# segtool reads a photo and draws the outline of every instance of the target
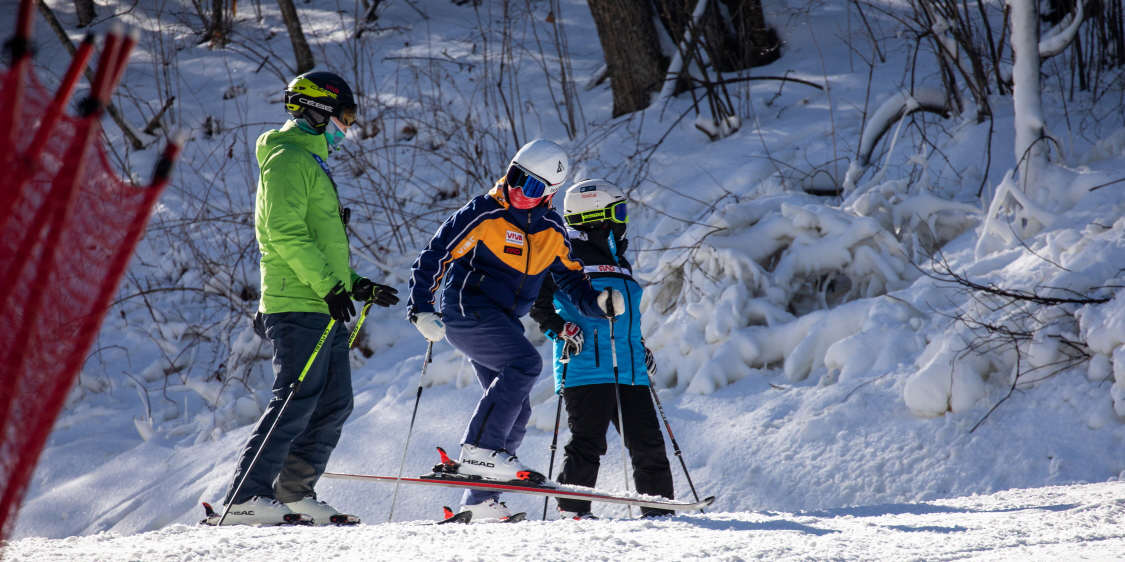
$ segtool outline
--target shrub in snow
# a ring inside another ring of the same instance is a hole
[[[1087,374],[1088,379],[1092,381],[1105,381],[1112,374],[1114,383],[1109,390],[1117,416],[1125,416],[1125,299],[1117,298],[1105,304],[1088,306],[1077,312],[1082,333],[1088,346],[1095,354],[1091,359]]]
[[[973,406],[986,393],[982,377],[988,375],[990,363],[986,357],[978,354],[964,354],[965,349],[956,347],[950,339],[940,338],[930,344],[917,362],[920,369],[908,379],[903,391],[903,396],[907,406],[918,415],[933,417],[949,412],[963,411]]]
[[[706,393],[747,376],[756,367],[776,366],[784,361],[785,372],[791,380],[802,380],[816,368],[823,367],[825,352],[834,343],[857,332],[872,304],[858,303],[843,312],[827,311],[858,299],[867,299],[906,287],[918,275],[903,245],[875,219],[825,206],[806,196],[786,194],[726,205],[702,223],[665,237],[667,249],[650,262],[646,251],[636,264],[648,282],[642,302],[647,342],[668,369],[661,369],[659,383],[684,388],[691,392]]]
[[[934,276],[949,282],[940,284],[948,304],[938,312],[956,320],[952,327],[936,335],[916,364],[919,370],[910,376],[903,390],[904,402],[918,415],[933,416],[968,410],[991,392],[1001,389],[1009,397],[1015,389],[1030,389],[1050,377],[1083,375],[1091,381],[1104,381],[1112,374],[1115,381],[1109,392],[1118,415],[1125,415],[1125,312],[1125,304],[1110,298],[1102,287],[1118,287],[1119,264],[1125,256],[1125,221],[1119,220],[1109,229],[1104,215],[1107,202],[1117,197],[1109,194],[1092,194],[1080,202],[1075,216],[1049,230],[1019,241],[1021,248],[1001,252],[982,262],[977,255],[962,255],[963,264],[935,263]],[[1058,191],[1073,191],[1074,184],[1088,181],[1077,177],[1073,182],[1059,184]],[[1082,230],[1070,227],[1086,224]]]
[[[847,197],[842,208],[854,214],[876,219],[882,228],[895,234],[915,261],[921,261],[978,223],[981,210],[975,206],[935,196],[930,192],[927,180],[915,183],[903,179],[867,186]]]

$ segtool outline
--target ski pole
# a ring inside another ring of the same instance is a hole
[[[615,341],[615,328],[616,316],[614,315],[612,293],[607,299],[607,314],[609,315],[611,348],[612,365],[615,382],[615,391],[618,420],[618,424],[619,434],[621,438],[624,475],[626,492],[630,491],[629,485],[628,458],[624,435],[625,431],[623,420],[620,392],[619,373]],[[632,514],[631,505],[627,505],[627,511],[630,518],[632,518]]]
[[[553,464],[557,447],[558,436],[561,419],[561,413],[563,397],[562,394],[565,389],[566,376],[570,358],[569,355],[569,345],[564,343],[563,350],[560,359],[564,366],[562,372],[556,414],[556,420],[553,438],[550,447],[550,462],[548,466],[548,481],[552,478]],[[543,519],[545,522],[547,513],[549,497],[545,497],[544,502]]]
[[[684,472],[690,488],[697,503],[699,498],[687,468],[680,449],[675,438],[656,391],[650,378],[648,378],[650,391],[654,400],[674,448],[674,453],[678,458]],[[703,509],[700,509],[701,513],[705,513]]]
[[[427,365],[432,362],[432,354],[433,342],[428,342],[427,349],[422,368],[417,391],[415,403],[409,427],[399,472],[396,481],[396,485],[392,499],[392,503],[388,519],[388,523],[393,521],[393,514],[397,497],[397,493],[400,485],[408,448],[420,400],[423,390],[423,386]]]
[[[358,334],[363,323],[366,318],[373,303],[371,301],[367,301],[361,310],[359,318],[353,330],[349,339],[349,349],[351,348]]]
[[[264,448],[293,396],[298,392],[300,386],[315,360],[332,330],[336,322],[335,318],[330,318],[328,325],[318,341],[297,380],[290,387],[290,392],[281,406],[275,418],[250,463],[245,470],[228,503],[225,506],[222,514],[216,526],[221,526],[239,493],[248,475],[258,460]]]

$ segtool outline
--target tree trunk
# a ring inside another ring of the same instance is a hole
[[[767,25],[765,19],[760,0],[724,0],[730,13],[737,40],[739,59],[736,63],[740,69],[762,66],[773,62],[780,57],[780,40],[775,30]]]
[[[713,67],[720,72],[736,70],[739,57],[737,43],[718,7],[715,0],[708,0],[697,29],[693,30],[693,44],[699,44],[699,38],[702,38],[702,47]],[[676,44],[680,44],[684,38],[686,28],[690,25],[698,0],[655,0],[659,16],[666,29]],[[695,59],[691,53],[682,53],[689,59]]]
[[[315,60],[304,35],[297,12],[292,0],[278,0],[283,19],[289,32],[293,46],[297,65],[297,73],[302,74],[311,70],[315,65]]]
[[[223,46],[226,42],[226,37],[229,30],[227,20],[224,16],[224,0],[211,0],[211,16],[210,27],[208,32],[212,46]]]
[[[1034,184],[1035,174],[1047,164],[1047,154],[1043,141],[1045,130],[1040,85],[1039,26],[1037,3],[1033,0],[1009,0],[1011,24],[1011,43],[1014,60],[1013,67],[1013,102],[1015,113],[1015,152],[1022,183],[1029,186]]]
[[[85,27],[90,25],[96,17],[95,5],[93,0],[74,0],[74,2],[78,19],[78,27]]]
[[[647,1],[629,0],[589,0],[589,6],[595,22],[607,65],[614,102],[613,117],[619,116],[646,108],[651,102],[651,94],[660,87],[664,77],[665,60],[661,52],[651,7]]]

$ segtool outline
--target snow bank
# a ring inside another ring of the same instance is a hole
[[[684,514],[652,521],[528,521],[513,525],[490,522],[439,526],[402,523],[352,527],[264,528],[211,528],[176,524],[160,530],[131,536],[111,533],[61,540],[32,538],[15,541],[5,552],[9,562],[96,560],[100,562],[130,562],[141,559],[174,562],[240,561],[245,562],[364,560],[383,561],[478,559],[481,552],[501,552],[512,559],[551,562],[714,560],[729,562],[761,559],[781,561],[818,560],[884,562],[975,559],[1002,562],[1075,559],[1113,560],[1125,549],[1125,533],[1118,523],[1125,511],[1118,499],[1118,484],[1097,484],[1011,492],[923,503],[905,503],[797,513],[776,512]]]

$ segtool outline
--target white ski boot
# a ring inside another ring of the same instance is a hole
[[[472,521],[477,521],[485,519],[507,519],[513,515],[511,511],[504,502],[499,502],[492,498],[490,498],[481,503],[470,505],[461,505],[460,512],[472,511]]]
[[[522,464],[515,455],[511,455],[503,450],[491,450],[463,444],[457,474],[475,476],[498,481],[511,481],[515,480],[524,481],[536,484],[541,484],[546,481],[546,477],[539,472],[531,469]]]
[[[283,504],[294,512],[308,515],[312,517],[316,525],[355,525],[360,523],[360,518],[356,516],[342,513],[324,501],[318,501],[315,495],[310,494],[298,501]]]
[[[232,525],[272,526],[281,525],[311,525],[315,523],[311,516],[295,512],[285,505],[272,498],[256,496],[245,502],[233,505],[222,522],[223,526]],[[200,523],[212,525],[218,525],[222,513],[216,513],[209,504],[204,503],[207,517]]]

